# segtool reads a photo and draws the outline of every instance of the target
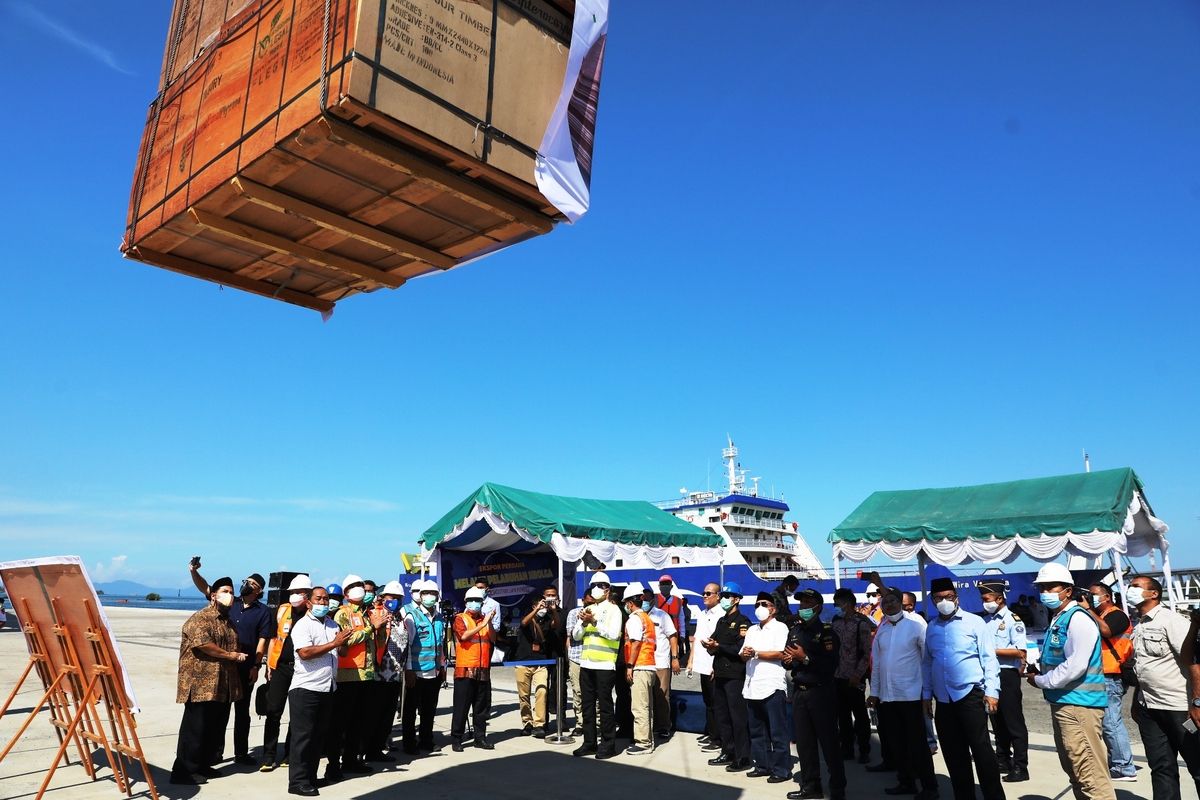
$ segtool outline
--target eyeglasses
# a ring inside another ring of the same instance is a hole
[[[601,588],[606,590],[610,588],[610,584],[606,583],[595,583],[591,586]]]

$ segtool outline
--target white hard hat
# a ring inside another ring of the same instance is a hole
[[[1072,586],[1074,585],[1074,580],[1070,572],[1065,565],[1055,562],[1043,564],[1034,580],[1034,584],[1051,583],[1059,583]]]
[[[635,598],[640,600],[645,591],[641,583],[635,582],[626,586],[623,595],[623,600],[627,601]]]
[[[403,586],[396,580],[392,580],[386,584],[380,594],[383,595],[405,596],[405,592]]]
[[[483,600],[485,597],[485,591],[477,587],[472,587],[466,591],[465,600],[470,600],[474,599]]]
[[[874,593],[878,593],[881,589],[874,583],[869,583],[866,589],[866,594]]]
[[[601,571],[593,573],[588,584],[593,585],[600,583],[611,584],[609,577],[606,573]]]
[[[287,588],[288,592],[303,590],[312,590],[313,586],[308,575],[301,574],[294,577],[289,584]]]
[[[359,584],[363,584],[363,579],[357,575],[353,574],[347,574],[342,583],[343,590],[348,590],[352,585]]]

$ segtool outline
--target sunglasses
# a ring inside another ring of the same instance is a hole
[[[703,593],[702,591],[702,596],[706,597],[716,595],[720,593],[716,592],[704,591]]]
[[[766,601],[762,601],[755,603],[756,607],[769,608],[773,608],[774,606],[773,604]]]
[[[865,593],[867,597],[878,597],[880,593],[874,592]]]

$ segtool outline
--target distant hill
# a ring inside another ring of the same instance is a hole
[[[159,594],[165,597],[174,597],[181,591],[181,587],[163,588],[150,587],[137,582],[126,580],[95,583],[96,588],[108,595],[143,597],[151,592]],[[184,591],[195,593],[194,587]]]

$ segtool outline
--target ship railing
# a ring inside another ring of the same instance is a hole
[[[768,519],[762,519],[754,516],[737,514],[730,514],[726,520],[724,520],[726,524],[733,524],[754,527],[760,527],[775,530],[792,530],[791,523],[782,520]]]
[[[795,550],[795,546],[778,540],[767,540],[759,539],[757,540],[752,537],[736,536],[729,537],[734,546],[741,547],[767,549],[792,554]]]

